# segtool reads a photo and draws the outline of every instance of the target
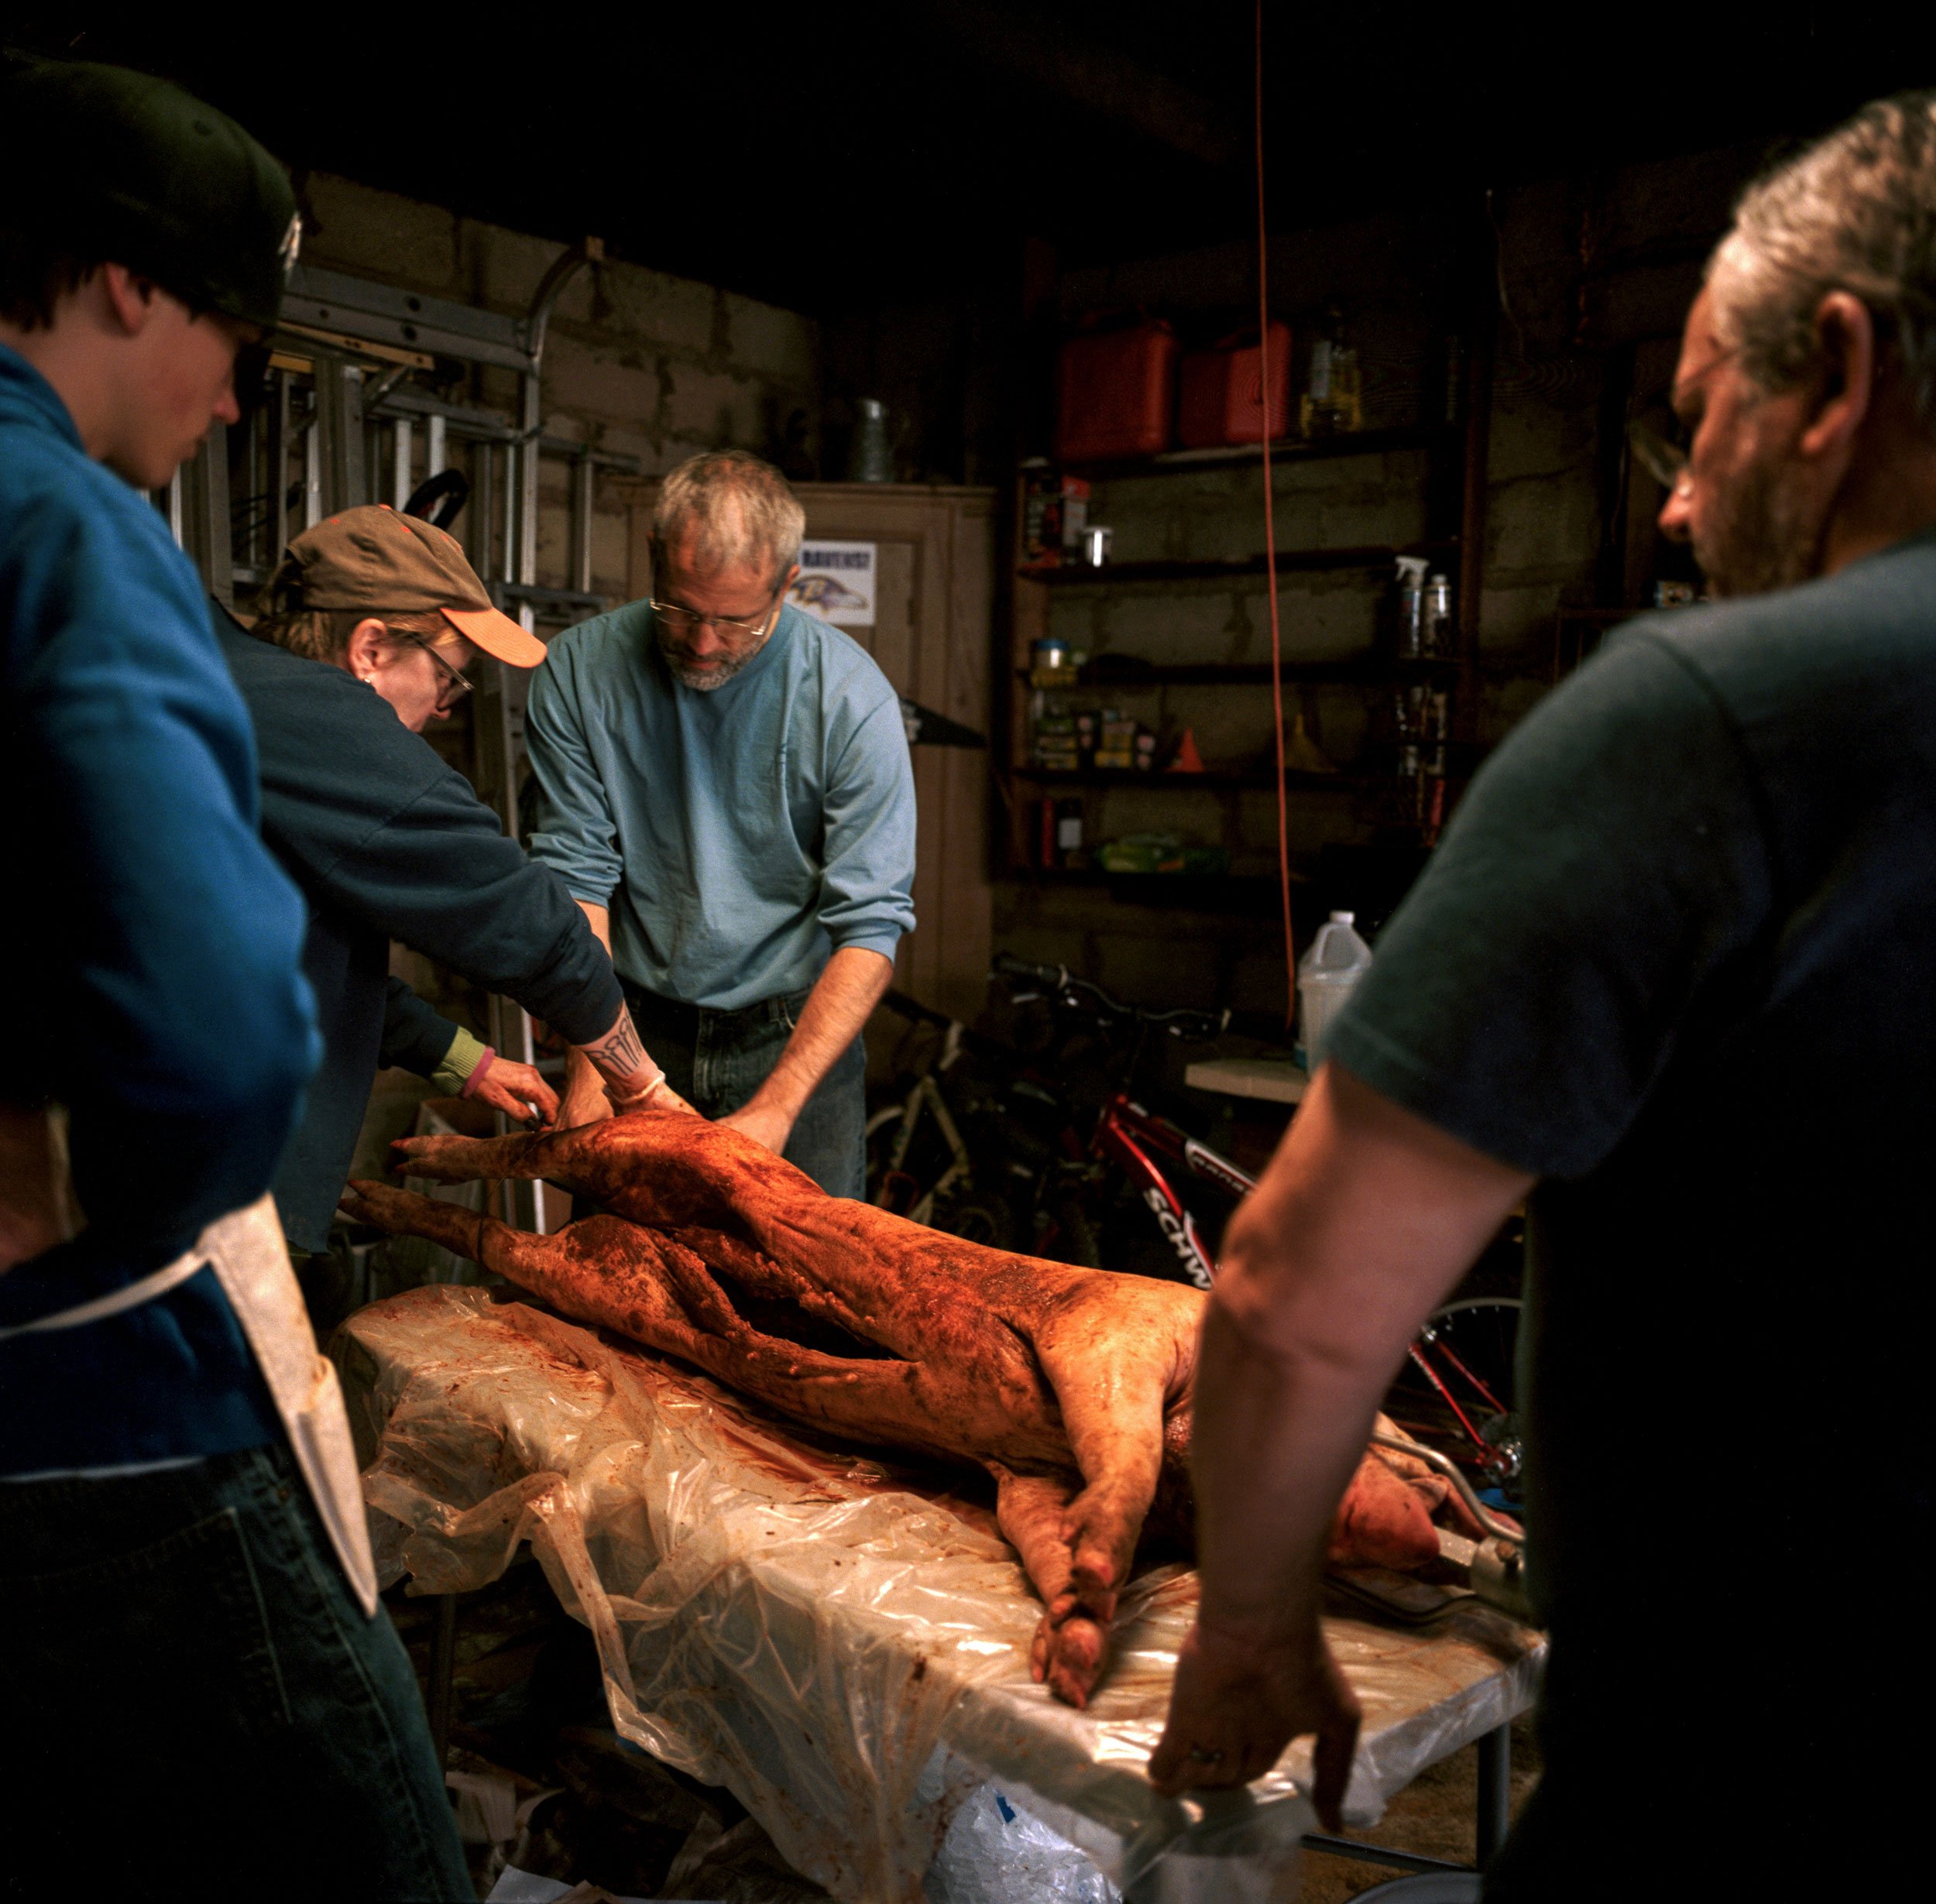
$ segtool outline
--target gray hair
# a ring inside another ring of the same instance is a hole
[[[1814,317],[1824,297],[1840,290],[1861,299],[1875,321],[1879,353],[1892,347],[1914,416],[1925,431],[1936,434],[1936,91],[1922,90],[1871,103],[1838,129],[1747,187],[1736,207],[1733,225],[1709,261],[1707,276],[1719,338],[1740,352],[1744,372],[1766,391],[1792,387],[1807,376],[1819,349]]]
[[[309,659],[339,664],[348,649],[351,636],[361,622],[373,619],[381,621],[388,631],[434,637],[449,636],[453,626],[439,612],[378,612],[365,609],[307,609],[295,606],[272,609],[254,622],[249,630],[256,637]]]
[[[746,451],[729,450],[702,454],[679,465],[664,479],[657,496],[651,528],[655,557],[660,551],[689,545],[697,561],[707,569],[740,564],[762,568],[775,585],[798,559],[805,527],[805,510],[784,478],[773,465]]]

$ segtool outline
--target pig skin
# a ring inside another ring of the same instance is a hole
[[[1032,1651],[1034,1676],[1069,1704],[1083,1707],[1104,1665],[1117,1601],[1145,1525],[1187,1541],[1191,1529],[1187,1464],[1192,1383],[1203,1296],[1179,1285],[1062,1264],[978,1246],[858,1202],[829,1197],[800,1171],[736,1132],[681,1112],[640,1112],[562,1133],[484,1140],[433,1136],[399,1144],[402,1168],[435,1182],[543,1177],[605,1208],[553,1237],[535,1237],[472,1211],[375,1182],[353,1182],[343,1200],[351,1214],[390,1233],[422,1235],[479,1262],[568,1315],[681,1358],[786,1417],[846,1438],[983,1467],[997,1482],[998,1520],[1045,1606]],[[1345,1495],[1327,1554],[1331,1563],[1411,1569],[1437,1557],[1432,1493],[1371,1449]],[[774,1315],[788,1318],[813,1347],[761,1328]]]

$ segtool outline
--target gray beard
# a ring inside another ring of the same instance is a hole
[[[710,692],[725,684],[756,657],[760,650],[737,659],[726,660],[709,670],[695,670],[682,664],[661,643],[661,653],[670,672],[679,683],[699,693]]]
[[[1785,479],[1787,472],[1778,465],[1749,467],[1732,489],[1720,492],[1705,534],[1695,540],[1694,554],[1715,598],[1725,599],[1759,595],[1793,586],[1811,578],[1818,571],[1822,522],[1811,520],[1797,483]]]

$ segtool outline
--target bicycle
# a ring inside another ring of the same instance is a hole
[[[1114,1177],[1148,1210],[1174,1261],[1190,1283],[1208,1290],[1217,1271],[1202,1224],[1179,1185],[1204,1185],[1238,1199],[1255,1186],[1249,1173],[1174,1122],[1148,1110],[1131,1093],[1152,1034],[1207,1041],[1223,1031],[1229,1016],[1186,1011],[1156,1012],[1126,1004],[1061,966],[1035,966],[1002,954],[994,961],[996,975],[1037,985],[1052,1003],[1132,1031],[1128,1058],[1098,1112],[1086,1145],[1091,1198]],[[1515,1360],[1521,1304],[1516,1295],[1464,1294],[1437,1309],[1409,1350],[1406,1367],[1387,1398],[1387,1410],[1403,1429],[1476,1472],[1488,1505],[1512,1508],[1524,1456],[1515,1406]],[[1461,1288],[1474,1289],[1495,1272],[1485,1258]],[[1086,1247],[1079,1259],[1097,1267],[1104,1253]],[[1093,1223],[1073,1226],[1077,1240],[1093,1242]],[[1128,1267],[1111,1251],[1109,1268]],[[1512,1255],[1509,1240],[1495,1249]]]
[[[939,1053],[929,1052],[908,1067],[913,1079],[904,1096],[874,1110],[865,1122],[869,1201],[923,1224],[994,1247],[1007,1243],[1010,1226],[994,1202],[974,1195],[977,1175],[974,1158],[939,1081],[956,1069],[970,1034],[963,1024],[898,991],[890,991],[883,1003],[917,1027],[937,1028],[942,1038]]]
[[[904,1088],[868,1120],[870,1201],[970,1240],[1089,1266],[1169,1276],[1207,1291],[1217,1274],[1213,1233],[1256,1180],[1225,1154],[1141,1101],[1136,1083],[1155,1035],[1207,1041],[1224,1030],[1228,1014],[1134,1007],[1062,967],[1035,965],[999,954],[990,976],[1008,982],[1012,1006],[1046,1003],[1053,1017],[1095,1026],[1109,1052],[1098,1089],[1073,1089],[1066,1045],[1045,1064],[895,992],[887,1000],[926,1045],[904,1068]],[[1385,1407],[1401,1428],[1470,1470],[1487,1505],[1512,1509],[1521,1462],[1512,1371],[1520,1305],[1515,1297],[1470,1292],[1440,1307],[1413,1344]],[[1205,1190],[1224,1206],[1217,1217],[1197,1206]],[[1490,1273],[1485,1262],[1461,1289],[1474,1290]]]
[[[1104,1200],[1123,1190],[1150,1216],[1157,1240],[1155,1256],[1170,1274],[1207,1291],[1214,1276],[1213,1257],[1194,1212],[1170,1177],[1176,1170],[1237,1200],[1254,1187],[1255,1179],[1236,1164],[1169,1119],[1148,1109],[1131,1093],[1153,1034],[1207,1043],[1225,1031],[1230,1016],[1184,1009],[1157,1011],[1119,1001],[1098,985],[1071,974],[1066,966],[1036,966],[1002,953],[994,962],[994,976],[1040,986],[1041,993],[1010,990],[1011,1003],[1022,1006],[1045,996],[1055,1007],[1092,1019],[1110,1039],[1127,1037],[1127,1052],[1116,1065],[1079,1158],[1068,1158],[1041,1188],[1036,1201],[1052,1217],[1043,1243],[1066,1240],[1069,1259],[1100,1267],[1108,1216]]]

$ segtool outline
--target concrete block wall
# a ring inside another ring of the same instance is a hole
[[[1627,472],[1619,437],[1671,367],[1672,345],[1735,192],[1762,161],[1759,152],[1740,148],[1501,191],[1493,204],[1502,291],[1491,413],[1478,729],[1482,744],[1497,743],[1551,684],[1557,611],[1601,597],[1616,509],[1652,513],[1660,496]],[[1307,231],[1272,239],[1272,302],[1293,324],[1294,387],[1300,387],[1312,317],[1334,301],[1345,310],[1363,360],[1368,427],[1409,423],[1444,414],[1443,337],[1453,307],[1453,230],[1449,221],[1388,218]],[[1286,991],[1279,928],[1265,914],[1204,914],[1113,903],[1093,888],[1007,885],[997,888],[996,942],[1080,968],[1148,1003],[1204,998],[1281,1014]],[[1083,586],[1057,592],[1050,630],[1090,653],[1136,652],[1158,661],[1258,660],[1269,652],[1261,585],[1189,584],[1139,589]],[[1240,557],[1261,548],[1261,502],[1255,470],[1116,480],[1097,487],[1091,520],[1111,524],[1118,560]],[[1283,465],[1274,489],[1279,546],[1404,542],[1423,533],[1419,458],[1394,457]],[[1255,310],[1255,252],[1241,244],[1066,275],[1060,285],[1060,317],[1138,305],[1172,315],[1184,330]],[[1151,790],[1091,801],[1097,837],[1152,822],[1231,846],[1234,871],[1272,871],[1277,858],[1275,794],[1246,791],[1223,801]],[[1334,574],[1286,577],[1281,601],[1287,657],[1334,659],[1370,644],[1385,577]],[[1236,766],[1268,759],[1273,740],[1268,690],[1176,689],[1110,697],[1144,719],[1191,725],[1207,760]],[[1289,841],[1294,857],[1371,837],[1382,818],[1375,800],[1338,792],[1292,794]],[[1341,767],[1360,756],[1375,712],[1362,688],[1315,687],[1288,698],[1286,709]]]
[[[808,316],[628,262],[613,259],[578,275],[561,297],[549,328],[542,383],[545,433],[639,458],[645,474],[661,473],[699,450],[733,446],[775,455],[791,416],[804,412],[812,442],[822,411],[820,327]],[[313,173],[306,182],[311,221],[303,254],[308,262],[501,312],[523,315],[560,247],[555,242],[475,220],[333,175]],[[537,581],[546,586],[571,586],[568,466],[549,458],[541,465]],[[593,588],[621,599],[630,588],[624,506],[599,485],[593,531]],[[463,400],[515,410],[515,377],[488,368],[472,373]]]

